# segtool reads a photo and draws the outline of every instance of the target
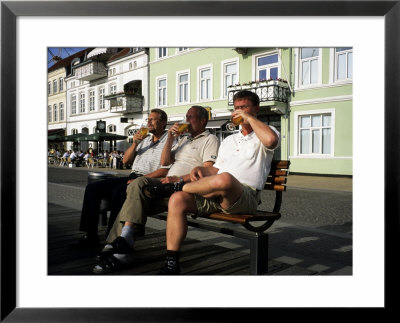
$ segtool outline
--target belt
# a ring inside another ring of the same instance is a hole
[[[143,174],[138,173],[133,171],[133,172],[130,173],[128,177],[131,179],[135,179],[135,178],[143,176]]]

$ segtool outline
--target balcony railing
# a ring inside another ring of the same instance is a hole
[[[144,97],[140,95],[122,92],[123,93],[117,93],[103,97],[110,102],[110,112],[117,113],[133,113],[142,112],[143,108],[143,103]]]
[[[75,75],[77,79],[85,81],[90,81],[107,76],[107,71],[103,63],[98,61],[90,61],[74,67],[74,75]]]
[[[263,81],[255,82],[248,84],[239,85],[228,87],[228,105],[233,105],[233,97],[235,93],[241,90],[248,90],[256,93],[259,97],[261,102],[269,102],[273,101],[277,102],[288,103],[290,96],[290,89],[287,82],[278,80],[269,80],[267,81]]]

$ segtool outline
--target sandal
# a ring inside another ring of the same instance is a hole
[[[99,264],[94,267],[93,269],[93,273],[96,274],[106,274],[114,272],[124,268],[125,266],[122,262],[112,255],[111,255]]]

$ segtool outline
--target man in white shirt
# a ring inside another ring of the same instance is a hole
[[[160,270],[159,274],[166,275],[174,275],[179,274],[179,252],[187,232],[187,224],[186,219],[187,213],[193,213],[199,216],[212,213],[217,211],[232,214],[255,213],[260,200],[259,193],[262,190],[269,172],[274,151],[280,142],[280,133],[273,127],[268,125],[257,119],[257,114],[259,110],[259,97],[251,91],[240,91],[233,96],[234,108],[233,117],[243,117],[242,128],[240,132],[227,137],[220,146],[217,160],[213,167],[195,167],[190,174],[191,182],[184,185],[181,192],[175,193],[169,198],[167,224],[167,253],[164,267]]]

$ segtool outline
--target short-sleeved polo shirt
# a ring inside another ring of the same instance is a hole
[[[219,139],[207,130],[193,138],[189,135],[182,136],[172,148],[171,152],[173,155],[175,160],[168,173],[168,176],[182,176],[189,173],[193,168],[204,165],[202,164],[209,161],[214,162],[216,161],[219,147]]]

